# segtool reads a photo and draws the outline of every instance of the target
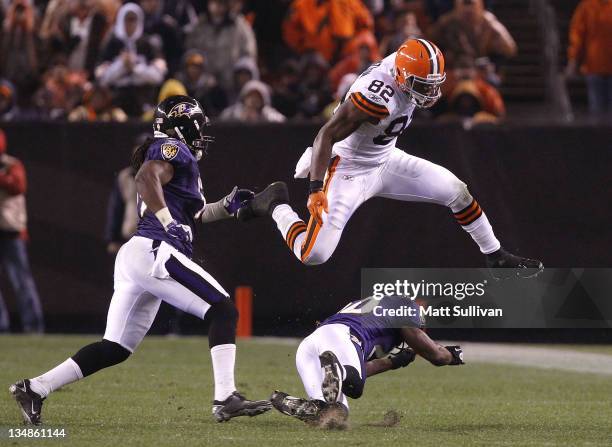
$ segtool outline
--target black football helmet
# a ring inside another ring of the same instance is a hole
[[[205,128],[210,125],[208,117],[205,114],[203,108],[197,100],[188,96],[180,95],[176,95],[167,98],[160,103],[155,110],[153,128],[156,136],[161,136],[166,135],[180,140],[188,146],[198,161],[202,158],[202,154],[206,152],[208,145],[214,141],[214,137],[205,134]]]

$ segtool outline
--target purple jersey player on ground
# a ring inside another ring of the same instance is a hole
[[[414,360],[416,353],[437,366],[463,364],[462,351],[459,346],[442,346],[431,340],[423,330],[424,323],[420,316],[419,305],[406,297],[387,296],[380,299],[372,297],[352,302],[326,320],[310,335],[301,342],[296,353],[296,366],[309,399],[294,397],[276,390],[270,398],[274,407],[281,412],[310,424],[327,428],[343,428],[348,416],[348,397],[356,399],[362,395],[366,378],[390,370],[406,366]]]
[[[10,387],[10,392],[16,400],[26,423],[38,425],[41,421],[42,402],[52,392],[65,385],[126,360],[140,343],[152,324],[162,300],[179,309],[202,319],[210,312],[209,343],[214,374],[214,400],[212,410],[214,418],[220,422],[239,416],[254,416],[269,410],[272,406],[268,400],[250,401],[237,392],[234,382],[235,336],[238,313],[228,294],[214,278],[191,260],[193,236],[196,224],[230,218],[253,197],[253,192],[235,187],[229,195],[217,202],[206,205],[197,163],[212,138],[205,134],[208,119],[198,101],[186,96],[171,96],[156,107],[153,136],[137,149],[133,158],[138,196],[139,223],[137,232],[119,251],[115,262],[114,291],[108,313],[106,330],[102,340],[84,347],[73,356],[39,377],[21,380]]]

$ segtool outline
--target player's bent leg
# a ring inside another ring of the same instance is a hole
[[[162,278],[150,276],[141,279],[141,285],[171,305],[202,319],[208,313],[211,320],[209,332],[209,344],[213,367],[214,386],[214,399],[212,409],[213,417],[220,423],[239,416],[255,416],[273,408],[268,400],[249,401],[236,390],[234,376],[236,349],[235,341],[238,312],[228,294],[212,276],[198,265],[177,251],[161,243],[152,271]]]
[[[447,169],[426,160],[405,153],[395,148],[381,174],[381,188],[372,194],[397,200],[429,202],[449,207],[457,221],[479,247],[481,252],[487,256],[487,263],[494,277],[498,278],[512,276],[528,277],[537,275],[544,267],[540,261],[515,256],[503,250],[484,211],[470,193],[466,185]]]

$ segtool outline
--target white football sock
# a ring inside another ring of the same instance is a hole
[[[307,227],[303,220],[299,218],[298,214],[287,204],[282,204],[275,207],[272,214],[272,217],[277,224],[278,229],[290,248],[298,259],[301,259],[301,246],[305,236]]]
[[[30,379],[30,388],[42,397],[46,397],[52,392],[63,386],[71,383],[83,378],[83,375],[79,366],[72,358],[68,358],[68,359],[54,368],[38,377]]]
[[[224,344],[215,346],[210,349],[212,361],[215,387],[214,388],[214,399],[218,401],[223,401],[236,390],[234,379],[234,371],[236,351],[236,344]]]
[[[480,217],[470,224],[462,227],[465,231],[469,233],[472,238],[478,245],[482,254],[490,254],[500,249],[501,245],[494,233],[491,225],[485,213],[483,212]]]

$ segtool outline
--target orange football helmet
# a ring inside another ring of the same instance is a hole
[[[400,89],[409,97],[410,101],[419,107],[426,108],[433,106],[441,96],[440,86],[446,79],[445,66],[443,54],[436,45],[426,39],[409,39],[401,45],[397,51],[395,59],[394,77]]]

